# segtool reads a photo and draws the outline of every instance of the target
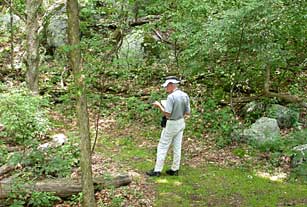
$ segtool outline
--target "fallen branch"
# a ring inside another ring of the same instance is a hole
[[[51,179],[39,181],[32,184],[27,184],[23,185],[17,189],[13,187],[16,184],[9,179],[5,179],[7,180],[0,181],[0,199],[4,199],[8,197],[10,192],[19,194],[26,192],[53,192],[55,195],[63,198],[71,196],[78,193],[82,191],[81,180],[73,179]],[[93,178],[94,185],[97,190],[107,187],[118,187],[127,185],[131,183],[132,179],[129,175],[125,174],[126,175],[121,175],[113,178],[107,179],[109,178],[99,177]]]
[[[307,108],[307,103],[301,98],[293,95],[287,94],[276,93],[268,91],[266,91],[265,94],[267,97],[274,97],[286,102],[291,103],[296,103],[303,107]]]
[[[264,95],[268,97],[272,97],[277,98],[283,101],[291,103],[296,103],[303,107],[307,108],[307,103],[301,98],[300,97],[288,94],[275,93],[270,91],[270,74],[271,72],[269,67],[267,67],[266,70],[266,77],[264,85]]]
[[[230,105],[231,103],[234,104],[239,104],[246,103],[262,98],[259,96],[251,96],[249,97],[240,97],[232,98],[232,101],[228,100],[221,100],[219,103],[222,105]]]
[[[0,168],[0,176],[2,176],[10,172],[16,168],[16,166],[12,165],[4,164],[6,165],[2,165]]]
[[[139,18],[136,20],[129,22],[129,25],[132,27],[141,25],[153,22],[158,21],[162,18],[161,17],[160,15],[151,15],[149,16],[144,17],[140,18]]]

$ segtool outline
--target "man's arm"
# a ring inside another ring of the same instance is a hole
[[[154,106],[160,110],[167,119],[169,119],[171,114],[172,113],[166,112],[165,111],[165,110],[163,106],[162,107],[162,103],[161,105],[158,101],[156,101],[153,103],[153,107]]]
[[[153,103],[153,106],[157,108],[162,112],[164,112],[164,108],[161,104],[160,102],[156,101]]]

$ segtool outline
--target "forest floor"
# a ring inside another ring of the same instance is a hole
[[[273,168],[267,163],[265,154],[255,157],[250,149],[246,146],[230,146],[222,149],[215,146],[214,141],[210,135],[204,135],[202,140],[189,137],[189,128],[183,142],[182,163],[179,176],[167,176],[164,172],[159,178],[153,178],[146,176],[145,172],[153,168],[156,154],[156,150],[161,130],[158,126],[143,126],[136,124],[121,123],[115,119],[100,120],[100,132],[93,158],[93,174],[106,174],[114,176],[124,173],[129,173],[133,180],[130,185],[117,188],[105,189],[96,193],[98,207],[109,206],[127,206],[135,207],[142,206],[147,207],[152,206],[163,207],[214,206],[218,207],[225,206],[229,207],[276,206],[307,206],[307,186],[298,184],[283,182],[289,171],[288,164],[278,168]],[[170,166],[172,154],[170,149],[165,165],[165,171]],[[77,206],[79,205],[70,201],[56,206]]]

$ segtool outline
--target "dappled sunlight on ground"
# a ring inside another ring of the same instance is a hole
[[[281,172],[270,173],[266,172],[257,171],[256,174],[256,176],[269,179],[269,180],[274,181],[283,182],[286,178],[287,180],[288,175],[287,173]]]

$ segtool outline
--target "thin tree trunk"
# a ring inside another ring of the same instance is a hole
[[[27,33],[27,37],[26,62],[27,70],[26,79],[28,87],[33,93],[34,94],[38,94],[39,90],[38,84],[39,66],[39,40],[38,33],[39,25],[38,18],[39,10],[41,6],[42,2],[42,0],[27,0],[26,3],[26,12],[27,16],[26,21]]]
[[[13,25],[14,19],[12,7],[13,7],[13,3],[12,0],[10,0],[10,21],[11,37],[11,70],[14,71],[14,29]]]
[[[242,21],[240,40],[239,43],[239,47],[236,58],[236,62],[237,66],[236,70],[240,71],[238,73],[239,76],[242,72],[242,71],[240,63],[240,58],[242,46],[243,41],[244,37],[244,31],[245,27],[244,18]],[[237,79],[236,76],[235,76],[231,85],[230,94],[230,105],[232,110],[234,114],[235,116],[236,114],[236,112],[233,105],[233,102],[234,88],[238,81],[238,77]]]
[[[70,45],[69,60],[70,66],[73,71],[76,88],[77,107],[76,109],[79,127],[81,142],[80,141],[81,158],[80,162],[82,174],[81,181],[82,179],[83,199],[83,207],[92,207],[96,206],[94,194],[94,190],[92,174],[91,161],[90,137],[89,132],[89,120],[88,116],[86,95],[85,88],[84,78],[82,74],[81,61],[80,39],[79,18],[79,9],[77,0],[67,0],[68,27],[68,40]]]

